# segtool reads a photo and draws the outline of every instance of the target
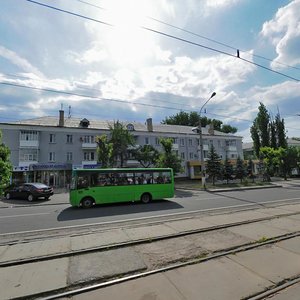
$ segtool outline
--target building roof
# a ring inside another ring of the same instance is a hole
[[[43,117],[28,119],[6,123],[4,124],[23,125],[57,127],[59,123],[59,117],[51,116],[45,116]],[[181,134],[198,134],[193,131],[191,126],[172,125],[160,124],[153,124],[153,132]],[[108,130],[110,125],[115,122],[112,120],[88,120],[89,124],[88,128],[91,129]],[[70,117],[72,118],[65,118],[63,127],[70,128],[81,128],[80,123],[83,119],[77,118]],[[149,132],[146,123],[125,121],[119,121],[126,126],[131,123],[134,127],[134,131],[145,132]],[[214,130],[214,136],[221,136],[228,137],[243,138],[241,136],[237,136],[233,134],[228,134],[218,131]],[[203,135],[208,135],[208,127],[203,127],[202,130]]]

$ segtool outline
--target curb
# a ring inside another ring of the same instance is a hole
[[[233,191],[258,189],[275,188],[279,187],[281,188],[284,186],[275,184],[272,185],[258,186],[240,187],[230,188],[209,189],[198,188],[182,187],[178,187],[174,189],[177,190],[190,190],[199,191],[216,192],[220,192]]]

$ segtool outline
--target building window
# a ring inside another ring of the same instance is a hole
[[[36,149],[20,149],[19,156],[19,161],[38,161],[38,150]]]
[[[84,136],[82,140],[83,140],[83,143],[95,143],[95,137],[93,136],[86,135],[88,136]]]
[[[208,151],[203,151],[203,156],[204,158],[208,158]]]
[[[170,138],[173,140],[173,144],[178,144],[178,138]]]
[[[94,161],[95,159],[95,153],[93,152],[84,152],[84,161]]]
[[[131,124],[127,124],[127,126],[126,126],[128,131],[134,131],[134,125],[130,123]]]
[[[155,138],[155,143],[156,145],[160,145],[160,138]]]
[[[194,158],[194,156],[193,152],[190,152],[189,154],[189,158],[192,159]]]
[[[73,159],[73,157],[72,152],[67,152],[67,161],[72,161]]]
[[[185,153],[183,152],[181,152],[181,159],[185,159]]]
[[[55,143],[56,142],[56,138],[55,134],[50,134],[49,137],[49,142],[51,143]]]
[[[55,162],[55,152],[49,152],[49,161],[51,162]]]
[[[236,146],[236,140],[227,140],[226,142],[226,146]]]
[[[189,146],[192,146],[192,139],[189,139]]]
[[[38,132],[36,131],[28,131],[22,130],[20,136],[20,140],[25,141],[34,141],[38,140]]]
[[[67,143],[73,143],[73,136],[71,135],[67,135]]]
[[[182,137],[180,140],[180,145],[183,146],[184,146],[185,142],[184,144],[184,139]]]
[[[149,143],[149,138],[147,137],[145,137],[145,144],[148,145]]]

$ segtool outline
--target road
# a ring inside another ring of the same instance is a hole
[[[68,194],[64,194],[54,195],[52,199],[48,202],[42,202],[37,206],[33,206],[27,202],[23,201],[20,207],[0,208],[0,234],[49,229],[58,228],[67,228],[76,226],[102,224],[109,224],[124,221],[138,220],[142,221],[147,219],[178,216],[188,212],[201,211],[205,212],[209,211],[249,207],[258,207],[263,205],[300,202],[300,198],[299,187],[276,187],[269,189],[263,189],[212,193],[204,191],[178,190],[175,198],[150,203],[146,205],[139,203],[129,203],[113,205],[108,205],[98,206],[87,210],[71,207],[68,203]],[[58,199],[65,204],[55,204]]]

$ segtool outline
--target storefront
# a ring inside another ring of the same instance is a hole
[[[35,182],[41,182],[47,185],[58,188],[65,188],[69,186],[71,179],[72,165],[70,164],[35,164],[30,166],[32,181]]]

